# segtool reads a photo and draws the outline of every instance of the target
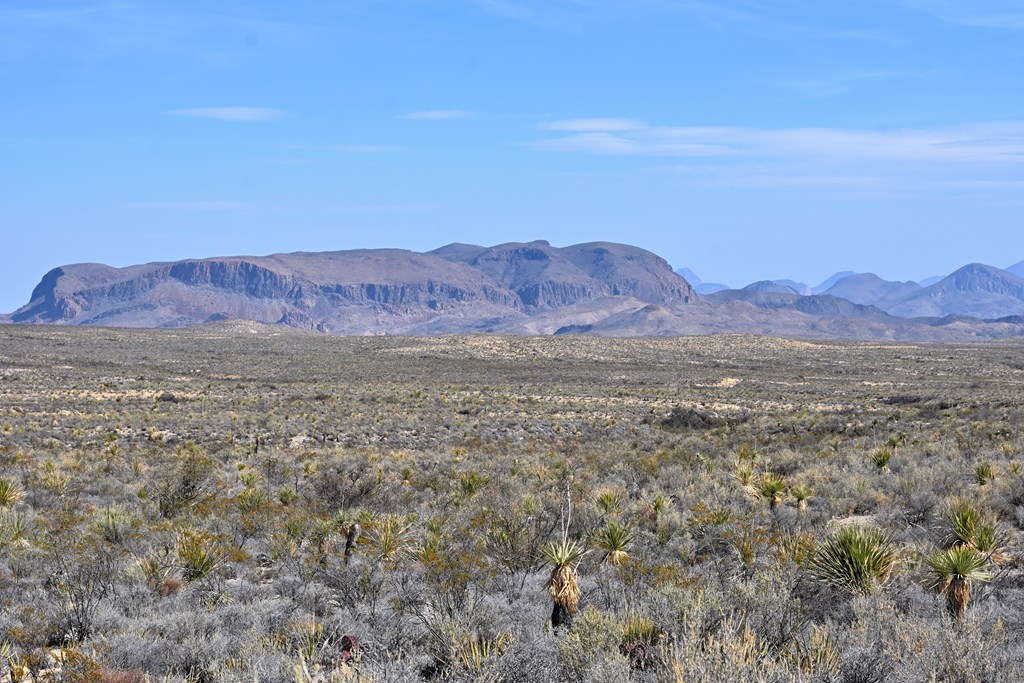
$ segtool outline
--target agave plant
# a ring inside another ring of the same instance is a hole
[[[988,582],[992,578],[986,567],[986,560],[971,547],[963,545],[957,545],[928,557],[926,561],[926,571],[929,578],[929,588],[945,595],[949,612],[956,621],[963,619],[970,597],[972,583]]]
[[[578,608],[580,593],[576,577],[576,570],[579,563],[589,551],[581,544],[564,536],[560,540],[547,543],[541,549],[542,554],[553,567],[547,586],[553,601],[553,607],[551,619],[552,628],[556,629],[563,625],[569,626]]]
[[[875,588],[886,583],[899,562],[897,550],[892,540],[878,529],[849,526],[838,531],[824,541],[811,560],[810,565],[813,575],[821,581],[862,594],[870,594]]]
[[[632,542],[635,537],[625,526],[614,521],[610,521],[595,533],[592,540],[594,546],[603,553],[603,561],[615,565],[622,565],[630,558],[626,549]]]

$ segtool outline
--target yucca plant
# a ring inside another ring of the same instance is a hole
[[[278,501],[284,506],[289,506],[297,499],[298,495],[294,487],[286,485],[280,488],[278,492]]]
[[[996,470],[992,463],[985,461],[977,465],[975,469],[975,475],[979,486],[984,486],[991,482],[995,478]]]
[[[827,627],[819,625],[813,625],[807,633],[792,639],[786,658],[792,664],[802,673],[828,676],[835,673],[840,667],[841,659],[839,646],[834,637],[829,634]]]
[[[737,463],[734,472],[734,476],[741,486],[746,487],[750,486],[753,478],[753,467],[748,466]]]
[[[12,507],[23,498],[23,492],[20,486],[13,482],[5,478],[0,478],[0,509],[6,509]]]
[[[616,514],[619,510],[620,506],[620,502],[618,497],[614,491],[607,490],[599,493],[596,498],[595,504],[599,513],[603,516]]]
[[[577,610],[580,596],[576,575],[577,566],[588,551],[582,544],[563,536],[560,540],[547,543],[541,549],[543,556],[553,567],[547,586],[553,601],[551,620],[552,628],[556,629],[563,625],[569,626]]]
[[[972,584],[986,582],[992,579],[985,559],[969,546],[957,545],[929,556],[926,560],[926,570],[929,580],[929,588],[946,596],[947,609],[953,618],[958,621],[963,618],[970,598]]]
[[[812,574],[820,581],[861,594],[870,594],[875,588],[886,583],[899,562],[899,556],[893,541],[878,529],[851,526],[839,530],[826,539],[818,548],[810,563]]]
[[[785,497],[786,493],[786,485],[783,479],[770,473],[764,473],[761,478],[758,484],[757,491],[760,496],[768,500],[770,509],[774,510],[781,504]]]
[[[0,515],[0,546],[7,542],[11,542],[25,545],[29,544],[27,539],[30,529],[30,523],[26,517],[20,513],[16,512],[5,512]]]
[[[397,565],[399,561],[412,554],[415,549],[414,540],[410,532],[411,522],[397,516],[389,516],[380,521],[371,531],[369,535],[373,550],[373,557],[383,564],[393,567]]]
[[[451,646],[455,654],[451,659],[457,668],[479,675],[484,671],[486,661],[490,658],[498,656],[507,650],[516,640],[511,633],[505,632],[489,639],[476,634],[455,639]]]
[[[797,502],[798,511],[802,512],[805,511],[807,507],[807,501],[813,494],[812,490],[807,485],[800,485],[793,487],[790,491],[790,493]]]
[[[988,561],[998,565],[1005,562],[1007,558],[1003,553],[1005,549],[1005,534],[1000,530],[996,521],[993,519],[984,521],[976,526],[972,540],[969,545]]]
[[[309,531],[309,540],[316,549],[317,554],[322,562],[324,561],[332,539],[337,529],[333,519],[317,519],[313,524]]]
[[[173,568],[170,563],[169,552],[166,548],[163,553],[153,553],[145,557],[136,558],[136,564],[150,588],[156,590],[163,586],[165,581],[170,575]]]
[[[955,500],[950,507],[948,515],[950,525],[953,536],[951,540],[951,544],[969,545],[974,537],[977,527],[982,521],[981,512],[972,504],[965,500]]]
[[[657,518],[667,511],[670,505],[670,499],[662,493],[658,493],[653,496],[649,503],[650,510]]]
[[[475,471],[469,471],[460,475],[459,482],[460,490],[465,498],[471,498],[485,488],[490,483],[490,478],[485,475]]]
[[[614,521],[610,521],[595,533],[592,540],[594,546],[603,553],[603,561],[609,564],[622,565],[630,558],[626,549],[636,537],[623,525]]]
[[[131,528],[131,520],[127,518],[124,514],[116,510],[107,509],[99,516],[94,525],[96,532],[109,543],[116,545],[121,545],[125,543],[129,537]]]
[[[871,461],[879,471],[888,471],[888,465],[893,454],[893,447],[885,446],[874,450],[871,455]]]
[[[179,539],[177,551],[180,568],[182,572],[182,578],[187,582],[192,582],[211,575],[222,565],[222,559],[209,541],[201,536],[186,532]]]

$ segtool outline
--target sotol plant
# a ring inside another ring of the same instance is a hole
[[[886,583],[900,561],[894,543],[884,533],[876,529],[851,526],[841,529],[825,540],[813,557],[810,564],[813,575],[823,582],[863,594],[870,594],[877,587]]]

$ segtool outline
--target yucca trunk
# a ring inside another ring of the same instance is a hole
[[[950,580],[950,583],[946,591],[947,604],[947,608],[954,620],[959,621],[964,617],[970,597],[970,586],[969,582],[959,577],[955,577]]]
[[[577,610],[580,596],[580,592],[573,567],[566,565],[555,567],[549,580],[548,586],[553,602],[553,607],[551,619],[552,629],[570,625]]]
[[[344,551],[344,559],[345,565],[348,565],[357,542],[361,534],[361,526],[357,523],[353,522],[345,529],[346,539],[346,543]]]

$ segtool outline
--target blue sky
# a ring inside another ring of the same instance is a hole
[[[976,260],[1003,267],[1024,259],[1024,0],[375,0],[259,2],[5,0],[0,6],[0,220],[6,249],[0,276],[0,311],[22,306],[44,272],[60,264],[92,261],[118,265],[192,257],[375,247],[427,250],[455,241],[485,244],[546,239],[558,245],[603,239],[638,244],[709,280],[741,285],[759,279],[788,277],[816,284],[837,270],[871,271],[889,279],[921,279]]]

